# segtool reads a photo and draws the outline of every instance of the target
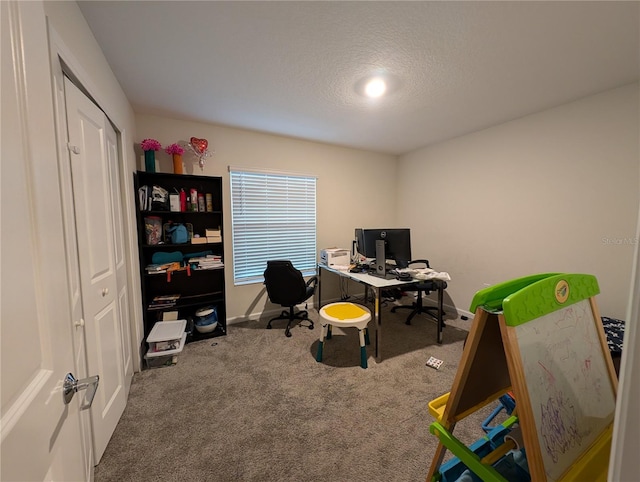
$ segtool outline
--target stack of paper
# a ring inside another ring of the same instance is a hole
[[[197,264],[197,267],[194,269],[213,269],[220,268],[224,266],[221,256],[217,255],[206,255],[208,256],[191,258],[189,261],[190,265]]]

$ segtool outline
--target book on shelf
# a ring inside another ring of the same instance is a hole
[[[174,301],[180,298],[181,294],[171,294],[169,295],[159,295],[154,297],[152,301]]]
[[[180,294],[172,294],[170,295],[162,295],[154,297],[149,306],[149,309],[160,309],[167,308],[175,306],[176,302],[180,298]]]
[[[153,302],[149,305],[148,309],[151,310],[159,310],[169,308],[173,308],[176,304],[176,302],[162,303],[153,303]]]

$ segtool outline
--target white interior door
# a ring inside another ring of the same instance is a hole
[[[115,428],[125,408],[131,368],[130,356],[128,362],[124,353],[130,352],[124,343],[129,340],[128,329],[123,329],[128,311],[126,296],[126,284],[118,291],[118,271],[123,272],[126,279],[121,232],[117,234],[122,225],[120,207],[114,207],[114,202],[119,203],[116,172],[117,150],[116,135],[103,112],[71,82],[65,78],[65,91],[68,135],[71,164],[74,206],[83,308],[87,358],[89,373],[100,375],[100,388],[95,397],[91,411],[95,463],[98,463]]]
[[[82,397],[76,395],[68,405],[63,402],[62,383],[67,372],[74,372],[72,336],[74,330],[69,302],[70,297],[65,260],[65,245],[55,136],[45,18],[41,2],[0,2],[1,90],[1,178],[0,283],[2,300],[0,322],[1,383],[0,396],[0,480],[90,480],[86,469],[87,449],[82,442],[79,405]]]

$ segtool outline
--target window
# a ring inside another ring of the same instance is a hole
[[[233,258],[234,284],[239,285],[264,281],[263,275],[268,260],[287,259],[306,276],[315,275],[317,258],[316,241],[316,178],[308,176],[230,169],[232,213]]]

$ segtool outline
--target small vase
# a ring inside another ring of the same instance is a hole
[[[155,154],[155,150],[146,150],[148,151],[144,151],[145,159],[145,171],[153,173],[156,172]]]
[[[173,166],[174,174],[183,174],[183,168],[182,155],[180,154],[173,154]]]

